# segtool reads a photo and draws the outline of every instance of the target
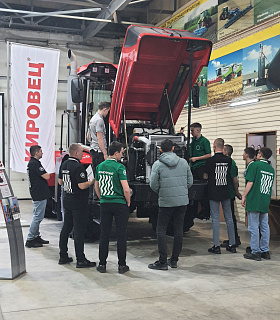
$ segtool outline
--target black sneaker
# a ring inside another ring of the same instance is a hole
[[[103,265],[99,264],[96,268],[98,272],[99,271],[101,273],[106,273],[106,265]]]
[[[262,252],[261,254],[261,258],[266,259],[264,260],[268,260],[271,259],[270,254],[270,252],[268,251],[266,252]]]
[[[243,255],[245,259],[249,259],[257,261],[261,261],[261,253],[257,253],[255,254],[251,253],[247,253]]]
[[[43,239],[39,236],[35,238],[35,241],[38,243],[45,244],[49,244],[49,242],[50,241],[46,240]]]
[[[229,245],[229,240],[224,240],[222,244],[221,243],[220,247],[225,248],[227,248]]]
[[[120,274],[124,274],[125,272],[129,271],[129,266],[125,265],[119,265],[118,267],[118,271]]]
[[[60,257],[58,264],[61,265],[73,262],[73,258],[68,256],[66,257]]]
[[[236,248],[233,244],[232,246],[229,246],[225,249],[228,251],[232,253],[236,253]]]
[[[155,263],[151,264],[148,265],[148,268],[158,270],[168,270],[168,266],[167,263],[160,263],[160,261],[156,261]]]
[[[171,258],[167,260],[167,264],[172,268],[177,268],[177,261],[171,260]]]
[[[247,247],[246,248],[246,253],[251,253],[251,247],[249,246]]]
[[[95,267],[96,265],[96,263],[94,262],[92,262],[86,259],[86,258],[82,261],[77,261],[76,266],[76,268],[86,268]]]
[[[34,248],[43,247],[43,244],[41,243],[39,243],[35,240],[37,239],[33,239],[31,240],[27,240],[25,244],[26,247],[30,248]]]
[[[219,254],[221,254],[220,246],[214,246],[208,249],[209,254],[210,253]]]
[[[240,244],[241,245],[240,237],[239,236],[235,239],[236,241],[235,240],[235,245],[237,248]]]

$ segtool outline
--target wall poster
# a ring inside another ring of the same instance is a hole
[[[252,94],[270,91],[280,88],[280,35],[279,35],[243,49],[243,95]]]

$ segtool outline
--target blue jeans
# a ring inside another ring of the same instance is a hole
[[[40,235],[39,228],[40,224],[43,219],[45,214],[45,210],[47,202],[47,199],[39,201],[33,201],[32,199],[33,207],[33,218],[30,227],[29,232],[27,238],[27,240],[32,240],[39,236]]]
[[[251,246],[252,253],[255,254],[259,252],[267,252],[269,251],[269,247],[270,231],[268,223],[268,213],[254,212],[248,212],[248,230],[251,236],[250,246]],[[261,234],[261,240],[260,237],[260,232]]]
[[[210,208],[212,220],[213,238],[214,247],[215,246],[220,246],[219,232],[220,220],[220,215],[219,211],[220,203],[222,204],[223,212],[227,226],[227,229],[229,241],[229,245],[235,245],[235,237],[234,226],[232,216],[231,206],[230,199],[227,199],[222,201],[218,201],[210,200]]]

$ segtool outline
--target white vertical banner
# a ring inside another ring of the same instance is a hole
[[[29,150],[31,145],[39,145],[42,147],[43,155],[41,162],[48,173],[53,173],[55,170],[55,131],[56,109],[58,78],[58,72],[60,51],[58,50],[19,44],[11,44],[11,100],[12,112],[11,145],[11,166],[12,170],[25,173],[28,162],[30,158]]]

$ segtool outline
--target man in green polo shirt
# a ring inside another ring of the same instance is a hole
[[[242,197],[242,206],[245,207],[248,212],[248,228],[251,238],[250,244],[252,252],[244,254],[244,258],[259,261],[263,258],[266,259],[270,259],[269,247],[270,231],[268,223],[268,211],[271,198],[271,194],[275,173],[273,169],[268,162],[268,160],[272,154],[271,148],[261,147],[257,155],[257,161],[252,163],[247,169],[246,176],[247,184]]]
[[[192,141],[190,145],[190,166],[192,170],[194,177],[194,179],[199,180],[203,180],[203,176],[204,170],[203,166],[205,166],[206,160],[207,159],[211,157],[211,148],[209,140],[202,135],[201,133],[202,125],[199,123],[193,123],[190,127],[191,133],[193,137]]]
[[[101,273],[105,273],[108,254],[109,240],[112,224],[113,217],[114,217],[116,226],[117,238],[118,268],[119,273],[123,274],[129,270],[129,268],[126,264],[126,232],[129,214],[130,198],[130,189],[127,181],[126,170],[123,164],[119,163],[123,152],[123,145],[115,140],[109,147],[109,157],[103,162],[97,166],[95,177],[95,190],[97,195],[100,200],[101,232],[99,246],[99,264],[96,269]]]
[[[194,180],[199,180],[204,181],[203,177],[206,160],[211,157],[211,148],[209,140],[201,134],[202,125],[197,122],[196,123],[192,123],[190,127],[191,133],[193,137],[189,150],[190,157],[189,162],[193,177]],[[205,219],[203,218],[209,219],[210,215],[210,209],[208,197],[207,192],[207,188],[205,188],[205,193],[203,196],[204,199],[201,202],[201,211],[197,214],[196,218]],[[197,201],[196,203],[194,211],[198,212],[197,211]]]

